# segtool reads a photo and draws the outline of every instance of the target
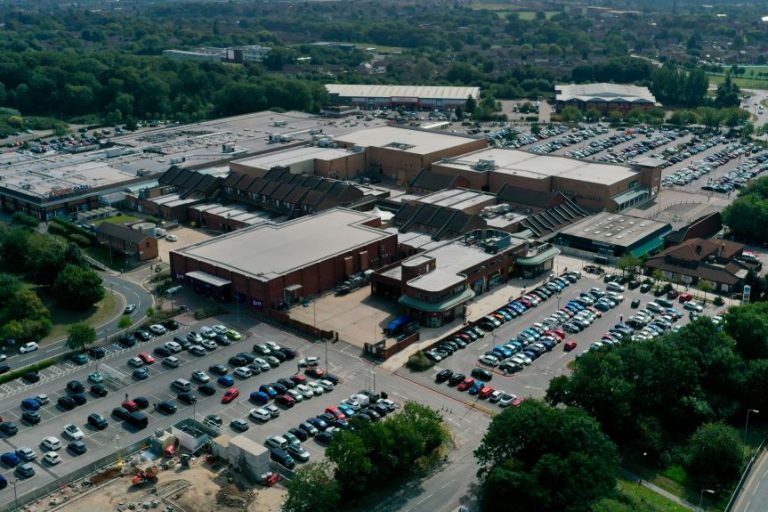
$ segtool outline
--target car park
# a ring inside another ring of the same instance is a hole
[[[43,448],[47,451],[55,451],[61,449],[61,441],[57,437],[53,436],[48,436],[43,439],[41,443],[42,448]]]
[[[250,425],[245,419],[239,418],[234,418],[230,423],[230,427],[234,430],[238,432],[244,432],[248,430]]]
[[[88,424],[92,426],[98,430],[102,430],[108,427],[108,421],[104,417],[97,413],[93,413],[88,416]]]
[[[161,402],[156,405],[156,410],[162,413],[167,415],[174,414],[178,408],[173,402],[167,400]]]
[[[272,417],[269,411],[263,408],[255,408],[250,410],[249,416],[256,421],[262,423],[269,421]]]
[[[225,392],[222,398],[222,403],[229,403],[231,402],[239,396],[240,392],[238,388],[234,387],[232,387]]]
[[[87,449],[87,446],[84,441],[80,440],[71,442],[67,446],[67,451],[77,456],[86,453]]]
[[[166,367],[169,368],[175,368],[179,367],[180,363],[180,360],[175,356],[171,356],[164,358],[161,364]]]
[[[62,461],[58,453],[54,451],[49,451],[44,454],[42,461],[51,466],[59,464]]]

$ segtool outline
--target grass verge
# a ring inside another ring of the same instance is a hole
[[[103,299],[88,310],[81,312],[68,310],[63,308],[52,299],[43,294],[42,299],[51,312],[51,319],[53,326],[50,333],[40,341],[41,346],[50,343],[67,335],[67,330],[70,325],[79,322],[85,322],[95,327],[107,322],[119,314],[121,305],[118,297],[107,290]]]
[[[123,214],[119,214],[119,215],[98,220],[94,223],[99,224],[105,223],[116,224],[133,223],[138,222],[142,219],[129,215]]]

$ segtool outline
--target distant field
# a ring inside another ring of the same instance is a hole
[[[536,11],[516,11],[512,10],[512,5],[507,3],[480,2],[469,5],[471,8],[477,10],[488,10],[495,11],[499,16],[504,17],[511,14],[517,14],[520,19],[525,20],[533,20],[536,15]],[[546,18],[548,19],[557,14],[558,14],[558,11],[545,11]]]
[[[768,76],[766,79],[748,78],[743,78],[739,77],[733,79],[736,85],[743,89],[768,89]],[[724,80],[724,75],[714,74],[708,74],[710,82],[716,85],[721,84]]]

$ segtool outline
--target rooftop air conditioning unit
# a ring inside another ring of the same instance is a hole
[[[480,171],[485,171],[494,170],[496,167],[494,160],[486,159],[481,159],[475,164],[474,169]]]

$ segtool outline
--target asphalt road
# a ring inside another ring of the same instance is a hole
[[[40,382],[4,396],[0,395],[0,417],[17,422],[20,430],[16,436],[0,438],[0,453],[28,446],[38,452],[38,459],[43,456],[39,443],[46,436],[55,435],[64,441],[61,430],[65,424],[76,423],[86,434],[87,453],[78,457],[61,450],[62,463],[52,468],[33,461],[37,474],[28,480],[19,481],[17,488],[20,497],[33,488],[43,485],[107,454],[145,438],[155,429],[169,426],[194,413],[199,417],[214,413],[223,416],[225,433],[235,433],[227,426],[232,418],[245,417],[253,406],[247,400],[249,393],[260,385],[296,373],[297,367],[289,362],[264,374],[245,380],[235,380],[242,396],[229,405],[220,404],[223,387],[212,397],[199,397],[195,407],[180,404],[177,414],[165,416],[148,408],[149,428],[138,432],[129,431],[110,417],[111,410],[128,397],[145,396],[151,403],[176,397],[169,386],[178,377],[189,378],[194,369],[205,369],[216,363],[226,364],[228,358],[240,351],[250,352],[255,341],[273,340],[299,350],[302,356],[316,355],[324,362],[327,349],[329,370],[342,378],[342,383],[331,393],[302,402],[264,425],[253,423],[245,435],[260,442],[270,435],[281,433],[354,393],[367,388],[386,391],[398,403],[414,399],[443,411],[453,430],[457,447],[441,471],[422,481],[416,481],[411,488],[401,490],[395,506],[392,499],[377,510],[452,510],[474,479],[474,460],[470,455],[490,421],[488,416],[410,381],[377,369],[359,359],[359,349],[342,343],[326,345],[314,344],[263,324],[251,326],[249,338],[218,349],[200,358],[181,352],[181,367],[171,370],[163,368],[158,361],[150,367],[150,379],[135,382],[126,361],[141,351],[149,351],[173,337],[171,333],[130,349],[112,345],[106,358],[81,367],[72,367],[61,373],[48,375]],[[86,384],[88,374],[96,370],[100,364],[107,364],[127,375],[126,384],[111,385],[109,396],[98,399],[89,395],[87,404],[67,412],[59,410],[54,403],[64,394],[67,381],[77,379]],[[43,421],[35,427],[18,422],[21,413],[20,400],[39,393],[46,393],[52,402],[41,409]],[[96,431],[86,426],[87,415],[96,411],[110,420],[110,426],[104,431]],[[305,444],[313,459],[322,456],[324,450],[311,440]],[[10,481],[15,480],[12,469],[3,467],[1,471]],[[178,332],[185,332],[198,325],[182,327]],[[211,325],[219,321],[211,319],[202,324]]]
[[[738,512],[765,512],[768,508],[768,475],[768,455],[764,451],[752,468],[749,476],[731,510]]]
[[[107,293],[114,293],[121,297],[121,310],[127,304],[136,304],[136,309],[132,315],[134,322],[138,322],[145,318],[147,311],[152,305],[152,296],[140,285],[130,280],[100,272]],[[8,362],[14,369],[26,365],[66,352],[66,336],[51,343],[44,345],[37,351],[25,354],[9,353]],[[120,330],[118,324],[122,315],[119,315],[102,326],[94,326],[100,339],[112,335]]]

